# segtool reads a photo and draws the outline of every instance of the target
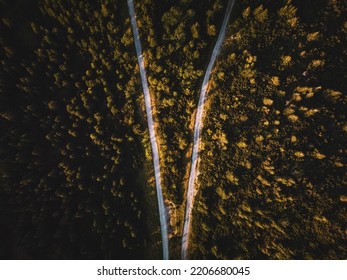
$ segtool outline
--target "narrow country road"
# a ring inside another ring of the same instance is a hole
[[[212,53],[208,66],[206,70],[201,89],[200,94],[195,120],[194,129],[194,134],[192,156],[192,161],[190,171],[187,194],[186,203],[186,207],[184,224],[182,237],[181,258],[186,260],[188,256],[189,238],[191,222],[191,215],[194,202],[194,198],[196,193],[195,185],[198,172],[198,154],[200,142],[200,137],[202,126],[202,120],[206,95],[208,89],[208,85],[213,67],[218,56],[220,52],[220,49],[224,40],[228,21],[235,2],[235,0],[229,0],[220,32]]]
[[[150,140],[152,151],[154,169],[157,195],[159,212],[160,222],[162,241],[163,255],[163,259],[165,260],[169,259],[168,232],[167,210],[164,203],[161,184],[160,169],[158,147],[156,139],[154,124],[153,120],[151,100],[147,79],[146,74],[142,52],[142,50],[136,18],[135,10],[133,0],[127,0],[128,7],[136,51],[139,67],[141,79],[142,86],[145,99],[145,104],[147,117],[148,129],[149,127]]]

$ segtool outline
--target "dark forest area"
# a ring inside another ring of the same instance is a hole
[[[161,259],[161,239],[152,155],[139,69],[126,1],[114,0],[81,1],[43,0],[0,0],[0,217],[0,259]],[[191,259],[347,259],[346,239],[347,231],[346,152],[347,134],[346,109],[347,4],[341,0],[280,0],[236,0],[221,53],[213,70],[206,100],[199,156],[199,174],[196,187],[197,193],[193,210],[189,254]],[[194,131],[194,121],[203,77],[221,26],[227,1],[217,0],[134,0],[151,97],[160,158],[164,199],[169,210],[170,234],[170,258],[179,258]]]

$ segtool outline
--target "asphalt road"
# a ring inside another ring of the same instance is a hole
[[[150,138],[150,142],[152,150],[153,161],[155,176],[156,187],[158,204],[160,221],[161,233],[162,238],[163,258],[165,260],[169,259],[168,232],[168,216],[167,209],[164,203],[162,191],[160,171],[160,166],[158,148],[155,131],[152,112],[152,106],[146,73],[142,51],[141,40],[140,42],[139,32],[136,20],[136,15],[133,0],[128,0],[127,3],[129,12],[136,51],[139,67],[141,79],[142,86],[145,99],[145,104],[147,117],[147,121],[149,130]]]
[[[185,218],[182,237],[181,258],[186,259],[188,258],[188,254],[189,238],[191,222],[191,215],[195,196],[197,191],[195,187],[196,180],[198,173],[198,155],[200,142],[200,138],[202,126],[202,119],[204,111],[204,106],[206,95],[208,90],[208,86],[211,74],[216,60],[220,52],[220,50],[224,40],[227,26],[230,16],[232,10],[234,6],[235,0],[229,0],[225,13],[224,20],[212,53],[208,66],[206,70],[201,89],[200,94],[197,110],[195,121],[194,130],[194,138],[192,156],[192,160],[189,178],[186,202]]]

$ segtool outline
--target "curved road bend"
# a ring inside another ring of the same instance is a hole
[[[163,255],[163,259],[165,260],[169,259],[168,232],[167,215],[168,215],[167,210],[164,203],[161,184],[160,169],[158,147],[156,140],[155,130],[154,125],[152,113],[151,99],[148,85],[142,52],[142,50],[136,18],[135,10],[133,0],[127,0],[128,7],[136,51],[140,72],[142,86],[145,99],[145,104],[147,117],[147,121],[149,130],[150,140],[152,151],[154,169],[159,212],[160,222],[162,241]]]
[[[191,216],[196,190],[194,187],[196,178],[198,171],[197,165],[198,157],[198,152],[200,141],[200,137],[202,125],[202,119],[204,108],[204,104],[210,78],[212,70],[214,66],[216,59],[220,53],[220,49],[224,40],[227,24],[229,20],[231,12],[234,6],[235,0],[229,0],[220,32],[212,53],[208,66],[206,70],[201,89],[195,121],[194,130],[194,138],[192,156],[192,160],[189,179],[188,185],[185,217],[182,238],[181,259],[187,259],[188,255],[187,251],[189,244],[189,239],[191,220]]]

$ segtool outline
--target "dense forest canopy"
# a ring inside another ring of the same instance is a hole
[[[209,100],[210,108],[206,114],[201,157],[198,201],[193,215],[194,219],[193,258],[290,259],[338,259],[346,257],[346,192],[345,161],[346,121],[345,117],[346,105],[345,93],[346,89],[346,5],[340,1],[317,1],[313,10],[307,11],[301,1],[289,1],[275,8],[270,0],[265,3],[259,1],[245,1],[239,6],[241,15],[230,24],[230,35],[225,44],[223,53],[216,68]]]
[[[2,45],[6,56],[2,59],[1,90],[1,153],[2,191],[9,205],[5,208],[4,221],[9,231],[14,232],[12,252],[16,258],[146,258],[145,244],[157,242],[157,218],[147,126],[144,117],[143,98],[139,81],[136,72],[136,64],[128,16],[124,11],[126,5],[120,3],[116,5],[113,1],[48,1],[39,1],[37,8],[31,1],[3,4],[8,14],[3,14],[2,29]],[[25,13],[25,7],[35,12],[32,16]]]
[[[160,232],[152,156],[142,89],[126,0],[79,1],[75,0],[59,1],[0,0],[0,159],[0,235],[4,241],[0,248],[0,258],[32,259],[161,259]],[[204,114],[196,198],[193,211],[189,255],[196,259],[341,259],[347,258],[346,237],[346,192],[345,159],[347,126],[345,116],[346,106],[347,4],[341,0],[280,0],[237,0],[232,13],[224,44],[211,78]],[[151,97],[159,150],[165,202],[169,209],[171,259],[179,256],[193,139],[194,122],[202,79],[221,25],[227,1],[217,0],[134,0]]]

